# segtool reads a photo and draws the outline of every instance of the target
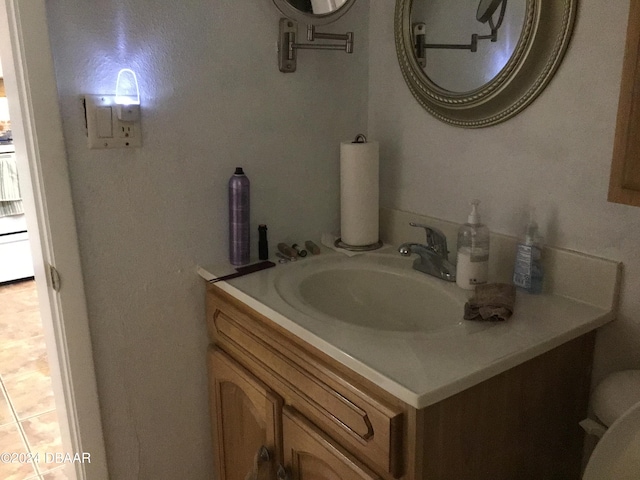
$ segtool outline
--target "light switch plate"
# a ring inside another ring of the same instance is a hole
[[[134,121],[124,121],[119,119],[117,113],[117,106],[115,103],[115,95],[85,95],[84,98],[88,144],[89,148],[94,149],[126,148],[142,147],[140,116]]]

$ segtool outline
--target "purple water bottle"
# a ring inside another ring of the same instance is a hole
[[[234,265],[243,265],[249,263],[250,259],[250,184],[249,180],[245,175],[241,167],[237,167],[234,174],[229,181],[229,255],[230,263]]]

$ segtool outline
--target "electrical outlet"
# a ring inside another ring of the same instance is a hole
[[[135,121],[123,121],[118,118],[114,95],[85,95],[84,100],[88,141],[89,148],[94,149],[125,148],[142,147],[141,134],[141,123],[139,118]]]
[[[120,127],[118,131],[116,132],[118,137],[127,139],[131,139],[135,138],[135,122],[131,122],[119,121]]]

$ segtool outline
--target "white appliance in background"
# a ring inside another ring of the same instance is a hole
[[[17,280],[34,276],[34,272],[33,263],[28,236],[26,220],[24,214],[14,215],[0,217],[0,283]],[[0,145],[0,154],[10,154],[14,152],[14,145]]]

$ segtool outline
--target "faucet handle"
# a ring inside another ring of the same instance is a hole
[[[444,233],[440,230],[434,227],[428,225],[411,222],[408,224],[413,227],[425,228],[426,238],[426,246],[431,248],[442,257],[445,259],[448,259],[448,253],[446,237]]]

